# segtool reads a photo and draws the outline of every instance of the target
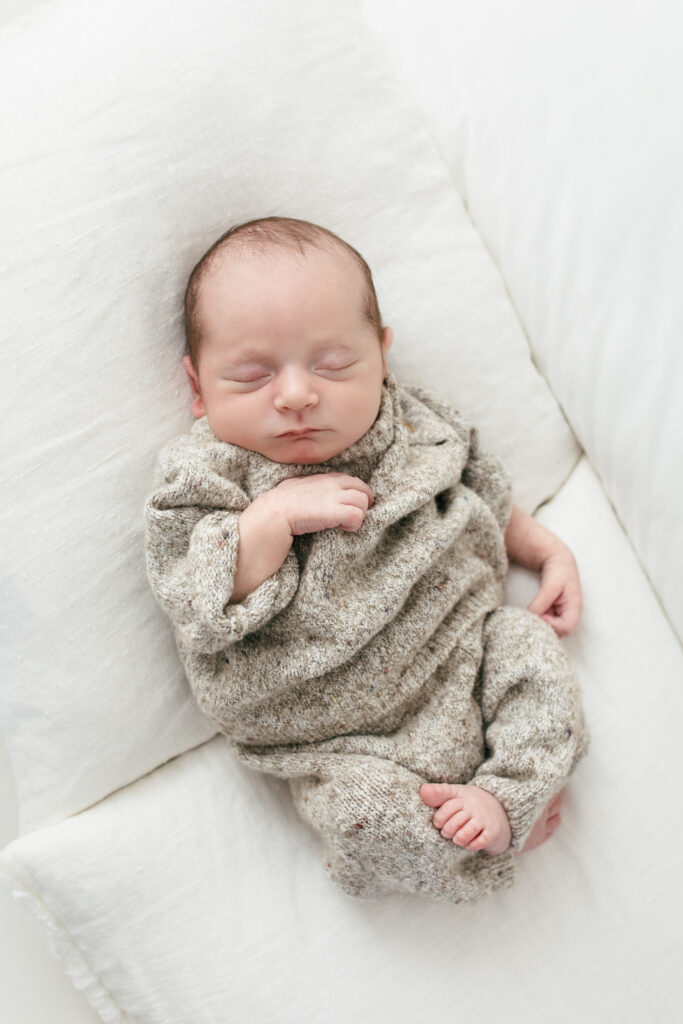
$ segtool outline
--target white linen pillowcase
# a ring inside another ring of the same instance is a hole
[[[245,769],[219,737],[178,758],[82,814],[16,840],[0,856],[10,884],[42,921],[70,976],[107,1021],[216,1023],[224,1020],[343,1023],[353,1019],[411,1024],[432,1019],[435,1006],[451,1005],[455,976],[459,1014],[468,1019],[552,1020],[566,1024],[581,1020],[675,1020],[682,890],[661,880],[677,877],[679,851],[674,833],[665,844],[634,841],[633,806],[643,836],[656,836],[677,800],[683,749],[660,743],[670,721],[683,715],[680,648],[588,461],[584,459],[541,517],[549,528],[567,533],[583,573],[587,610],[581,630],[566,642],[582,683],[594,747],[567,784],[561,825],[551,842],[518,861],[516,885],[470,907],[398,895],[370,903],[345,895],[326,876],[320,840],[296,815],[286,783]],[[531,597],[534,574],[514,568],[508,597],[520,604]],[[630,612],[637,606],[641,632],[633,632]],[[581,979],[568,1000],[565,979]],[[641,684],[649,672],[657,677],[658,687]]]
[[[554,492],[573,466],[579,449],[537,370],[504,288],[425,130],[380,58],[353,4],[235,0],[226,6],[209,0],[169,6],[160,0],[94,6],[82,0],[66,0],[52,9],[38,9],[0,47],[0,103],[5,130],[0,167],[0,208],[8,255],[1,268],[5,346],[17,374],[8,379],[3,428],[10,493],[1,512],[5,535],[3,724],[17,782],[21,833],[77,812],[212,735],[215,729],[194,705],[174,649],[170,626],[151,596],[145,576],[142,509],[159,446],[192,424],[183,370],[181,300],[187,276],[196,259],[229,224],[271,213],[307,218],[331,227],[359,249],[374,269],[384,317],[397,332],[391,366],[401,378],[433,386],[479,425],[483,441],[503,458],[515,479],[515,500],[529,511]]]

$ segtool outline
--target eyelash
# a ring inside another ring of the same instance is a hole
[[[242,384],[250,384],[259,383],[267,379],[267,375],[262,375],[264,376],[251,378],[245,380],[241,380],[236,378],[228,378],[235,383]],[[322,367],[318,368],[321,372],[332,373],[340,372],[351,367],[354,363],[350,363],[340,367]]]

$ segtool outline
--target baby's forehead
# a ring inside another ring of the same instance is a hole
[[[308,247],[302,252],[279,246],[272,246],[267,249],[244,249],[223,252],[214,263],[200,288],[198,312],[205,338],[219,339],[224,346],[229,339],[290,331],[312,334],[324,331],[331,336],[350,329],[350,325],[368,320],[366,287],[362,273],[345,251],[334,246]]]
[[[303,272],[317,281],[325,279],[333,285],[352,292],[354,296],[362,297],[366,288],[362,272],[356,262],[342,246],[325,242],[319,245],[308,245],[296,248],[275,243],[253,245],[232,238],[229,244],[214,253],[199,287],[200,302],[204,309],[208,309],[226,287],[229,291],[234,281],[238,293],[240,283],[260,282],[267,290],[269,281],[287,274],[291,268],[293,274]]]
[[[307,265],[317,270],[327,266],[351,278],[359,276],[359,269],[354,260],[341,244],[335,244],[333,240],[325,240],[319,244],[284,244],[277,242],[252,241],[235,238],[230,240],[214,254],[208,271],[217,275],[228,275],[238,270],[244,273],[262,275],[267,274],[269,265],[273,267],[288,267],[299,268]]]

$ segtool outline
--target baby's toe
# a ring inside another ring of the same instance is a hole
[[[463,810],[461,810],[452,815],[445,823],[441,829],[441,833],[445,838],[450,839],[471,820],[471,814]]]
[[[420,796],[424,803],[432,807],[440,807],[447,799],[452,798],[455,794],[456,787],[447,783],[431,784],[433,783],[424,783],[419,790]]]
[[[481,829],[483,830],[468,843],[466,848],[471,851],[478,851],[484,849],[489,840],[489,834],[486,829]]]
[[[482,825],[473,820],[471,820],[458,830],[454,835],[453,840],[457,845],[466,846],[474,840],[479,835],[482,830]]]
[[[444,802],[435,812],[432,819],[435,827],[440,828],[457,813],[463,810],[463,801],[455,797]]]

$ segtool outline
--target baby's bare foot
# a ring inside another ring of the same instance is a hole
[[[521,852],[527,852],[539,846],[551,836],[561,821],[560,813],[562,798],[562,792],[551,800],[539,817],[532,828]]]
[[[498,800],[489,792],[477,786],[442,783],[438,784],[424,783],[420,789],[420,797],[428,806],[438,808],[433,816],[433,823],[443,836],[470,851],[483,851],[496,856],[509,848],[511,840],[511,831],[506,812]]]

